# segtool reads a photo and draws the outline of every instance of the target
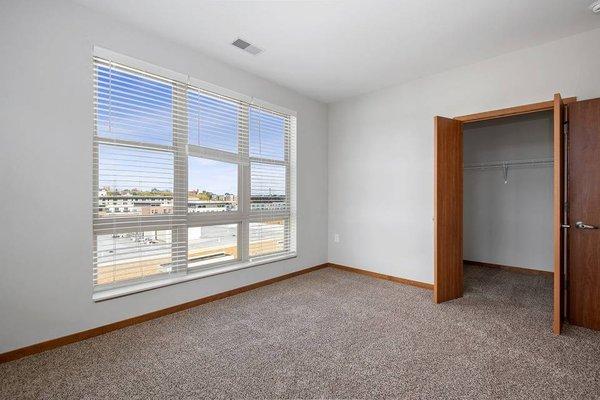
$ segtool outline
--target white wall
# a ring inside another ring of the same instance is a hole
[[[329,261],[367,269],[385,274],[433,283],[433,115],[455,116],[551,99],[555,92],[584,99],[600,96],[600,52],[598,48],[600,29],[539,46],[523,50],[330,105],[329,122]],[[335,244],[332,239],[337,232],[341,241]]]
[[[2,141],[0,148],[0,221],[0,353],[167,307],[326,262],[327,250],[327,106],[259,78],[206,57],[189,49],[136,30],[74,4],[61,1],[14,1],[2,1],[0,16],[0,88],[0,122]],[[94,44],[252,96],[295,110],[298,114],[298,234],[299,258],[162,288],[99,303],[92,302],[92,84],[91,51]]]
[[[509,168],[507,184],[502,169],[464,170],[463,201],[463,258],[467,260],[550,271],[553,271],[553,166],[537,166],[525,168]],[[465,124],[463,134],[464,164],[529,159],[551,159],[553,155],[553,112],[543,112],[508,118]]]

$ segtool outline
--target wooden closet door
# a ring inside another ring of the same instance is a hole
[[[568,281],[568,318],[570,323],[600,331],[600,228],[600,168],[600,98],[568,104],[569,138],[568,161],[569,166],[568,195],[570,229],[568,234],[569,256]]]
[[[434,301],[438,303],[462,297],[463,293],[463,246],[462,242],[463,228],[463,142],[462,123],[457,120],[441,117],[434,117],[435,132],[434,157],[435,161],[434,176],[435,183],[434,194],[434,219],[435,223],[434,242]]]

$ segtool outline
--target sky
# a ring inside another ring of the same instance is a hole
[[[238,166],[234,164],[194,157],[188,157],[188,190],[193,190],[197,189],[204,190],[217,194],[223,194],[228,193],[238,195],[237,188]]]
[[[172,120],[173,92],[169,83],[98,65],[96,71],[98,85],[96,98],[97,134],[102,137],[164,145],[173,145]],[[284,160],[284,143],[285,121],[282,117],[251,107],[247,122],[241,121],[238,103],[222,98],[191,90],[187,94],[188,132],[189,143],[232,153],[238,153],[238,125],[247,123],[249,134],[249,156],[280,160]],[[173,191],[173,157],[172,153],[101,144],[99,151],[99,187],[148,190],[154,188]],[[217,194],[232,193],[237,194],[237,165],[218,161],[189,157],[188,164],[188,190],[201,189]],[[251,163],[252,194],[285,194],[285,166]]]

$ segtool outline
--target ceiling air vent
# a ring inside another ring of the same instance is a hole
[[[264,51],[260,48],[242,39],[238,38],[232,42],[232,45],[249,53],[253,55],[257,55]]]

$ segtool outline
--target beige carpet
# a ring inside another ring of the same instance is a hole
[[[568,326],[563,336],[555,337],[550,332],[551,283],[547,278],[485,268],[466,267],[465,298],[440,305],[433,305],[429,291],[328,268],[186,311],[0,366],[0,398],[5,399],[156,399],[179,398],[370,398],[444,399],[457,398],[587,399],[600,397],[600,333]]]

